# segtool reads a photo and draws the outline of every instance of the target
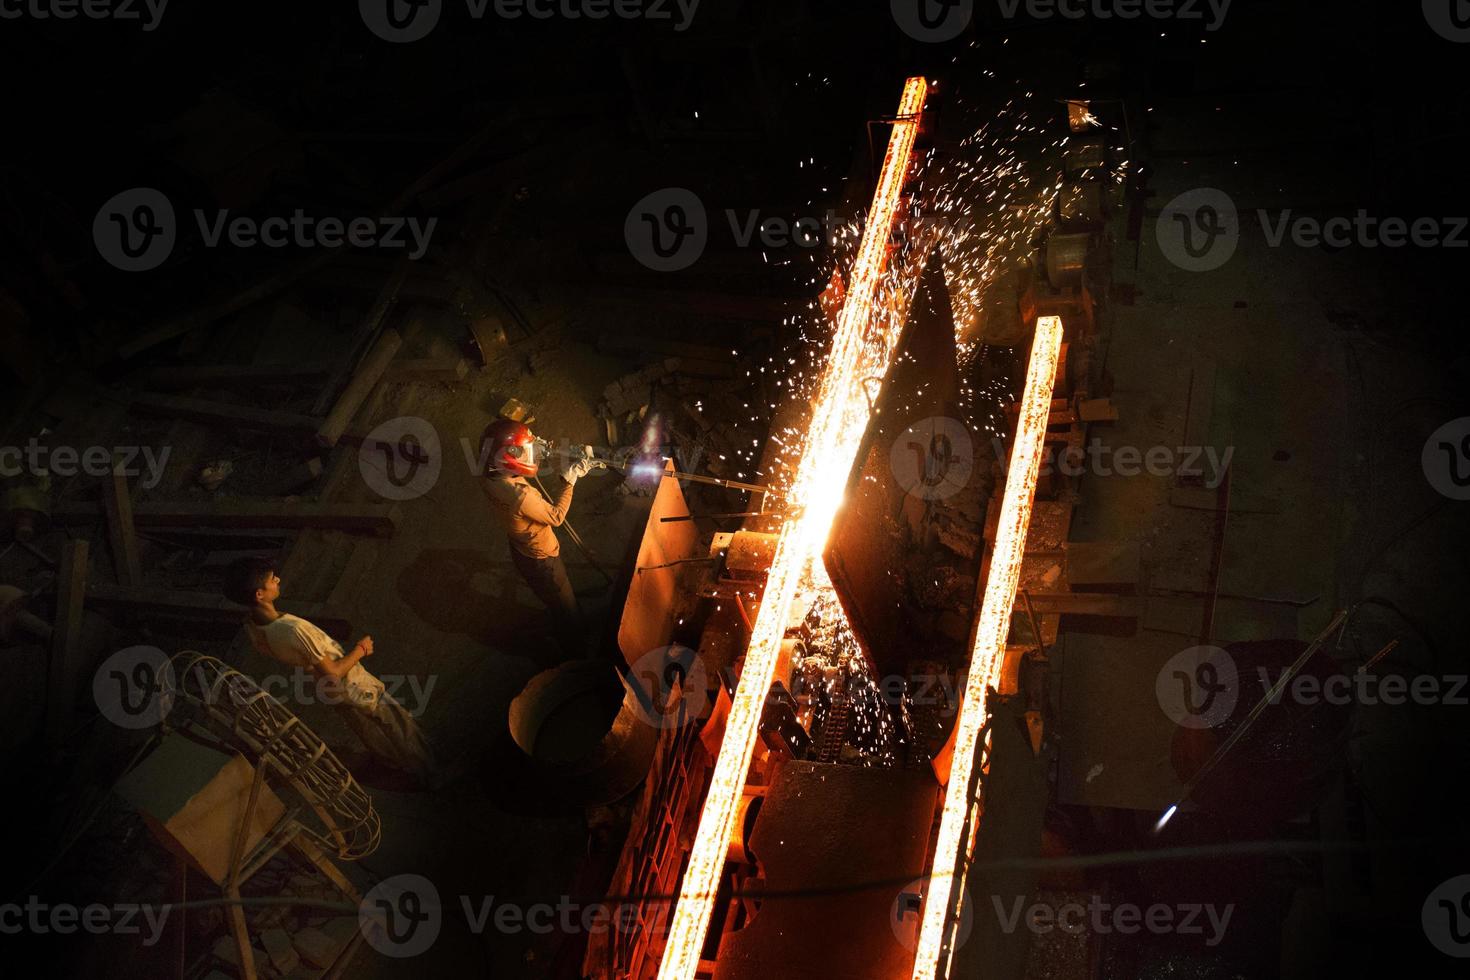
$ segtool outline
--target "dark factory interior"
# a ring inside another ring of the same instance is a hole
[[[6,791],[0,889],[0,975],[155,980],[478,977],[572,980],[1307,980],[1357,976],[1464,977],[1470,959],[1470,654],[1453,618],[1470,588],[1470,356],[1464,299],[1470,244],[1465,110],[1470,4],[1205,0],[351,0],[288,4],[185,0],[0,0],[7,148],[0,161],[0,770]]]

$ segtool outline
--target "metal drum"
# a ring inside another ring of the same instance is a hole
[[[1045,263],[1047,279],[1051,286],[1058,289],[1082,286],[1092,239],[1091,234],[1054,234],[1048,239],[1045,249]]]

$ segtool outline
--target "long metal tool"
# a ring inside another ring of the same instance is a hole
[[[1348,615],[1347,610],[1340,610],[1326,628],[1307,646],[1296,660],[1252,709],[1242,722],[1217,749],[1206,763],[1189,780],[1179,798],[1169,806],[1154,826],[1153,833],[1159,833],[1205,778],[1229,753],[1269,705],[1275,702],[1290,682],[1330,636],[1337,631]]]
[[[601,574],[611,586],[615,581],[614,576],[598,561],[570,522],[564,519],[562,525],[568,536],[591,566]],[[547,500],[551,500],[551,496],[546,490],[538,477],[533,477],[539,490]]]
[[[684,482],[699,483],[752,492],[777,495],[779,491],[767,486],[679,471],[665,471],[661,472],[664,478],[674,479]],[[621,464],[599,459],[597,463],[611,469],[626,473],[652,476],[653,472],[645,472],[636,464]]]

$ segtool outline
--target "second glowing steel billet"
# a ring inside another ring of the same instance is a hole
[[[1050,411],[1063,333],[1062,320],[1053,316],[1038,319],[989,569],[955,736],[953,758],[922,917],[912,980],[933,980],[940,975],[941,955],[947,965],[954,952],[949,946],[949,913],[961,846],[970,846],[962,837],[972,805],[971,784],[980,735],[986,719],[986,690],[999,685],[1012,609],[1015,600]]]

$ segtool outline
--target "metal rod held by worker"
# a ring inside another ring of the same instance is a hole
[[[1293,664],[1288,667],[1270,690],[1266,692],[1240,724],[1220,746],[1200,769],[1190,778],[1178,800],[1168,808],[1155,825],[1154,832],[1158,834],[1203,780],[1236,745],[1269,704],[1275,703],[1285,688],[1328,638],[1338,630],[1348,615],[1347,610],[1341,610],[1321,633],[1306,647]]]

